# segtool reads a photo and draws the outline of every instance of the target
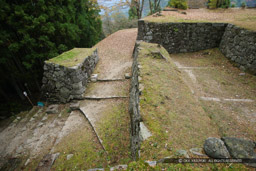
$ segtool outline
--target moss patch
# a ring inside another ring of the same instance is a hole
[[[71,50],[63,53],[60,55],[45,62],[49,62],[61,65],[68,67],[70,67],[75,66],[75,65],[83,62],[85,58],[92,54],[96,49],[97,48],[75,48]]]
[[[210,119],[203,109],[198,101],[194,97],[190,90],[181,78],[181,74],[175,66],[171,59],[167,55],[167,60],[153,58],[151,55],[151,50],[158,47],[154,44],[142,43],[138,59],[139,63],[142,65],[141,74],[142,79],[141,82],[145,87],[140,98],[141,114],[144,122],[151,132],[154,135],[146,141],[142,143],[141,150],[141,155],[142,159],[150,160],[154,160],[171,155],[175,155],[176,150],[181,149],[189,150],[190,148],[197,147],[201,147],[203,144],[205,139],[210,136],[218,136],[217,129],[210,123]]]
[[[113,107],[108,109],[110,110],[105,111],[106,113],[104,117],[97,123],[99,126],[99,134],[102,139],[107,152],[109,165],[114,166],[114,165],[127,163],[131,160],[130,157],[130,141],[129,122],[130,122],[128,110],[128,102],[122,101],[120,101],[120,102],[112,106]]]

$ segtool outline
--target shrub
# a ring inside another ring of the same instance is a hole
[[[168,5],[168,7],[179,8],[177,9],[182,9],[186,10],[188,7],[187,1],[185,0],[169,0]]]
[[[246,7],[246,3],[244,2],[242,2],[241,7],[244,8]]]

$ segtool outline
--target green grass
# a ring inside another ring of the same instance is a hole
[[[97,48],[75,48],[71,50],[63,53],[60,55],[45,62],[48,62],[57,64],[62,65],[67,67],[71,67],[83,62],[85,58],[92,54],[96,49]]]
[[[141,160],[158,160],[164,157],[170,156],[174,158],[176,157],[176,151],[182,149],[187,150],[191,158],[199,156],[193,156],[189,151],[190,148],[202,148],[206,138],[211,137],[219,137],[224,135],[232,129],[223,130],[228,127],[222,124],[225,122],[220,122],[221,118],[229,122],[229,115],[224,115],[227,113],[220,113],[222,109],[216,108],[212,105],[208,106],[204,105],[194,97],[187,85],[183,80],[184,75],[175,66],[171,58],[168,57],[167,61],[162,59],[154,58],[150,53],[157,50],[157,45],[143,42],[140,47],[138,61],[142,67],[140,71],[140,75],[142,79],[140,83],[145,87],[140,98],[140,110],[143,121],[153,135],[141,144]],[[235,169],[240,170],[246,170],[247,168],[242,165],[210,164],[159,164],[155,170],[164,168],[167,170],[229,170]],[[152,169],[140,163],[132,163],[132,168],[148,168],[144,170]]]

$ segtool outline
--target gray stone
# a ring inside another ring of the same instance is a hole
[[[145,126],[143,122],[140,122],[140,136],[142,141],[143,139],[143,141],[148,139],[148,138],[152,136],[151,132],[150,132],[146,126]]]
[[[79,110],[80,104],[81,103],[77,102],[75,103],[71,103],[70,105],[70,109],[73,110]]]
[[[203,154],[203,149],[201,148],[191,148],[189,151],[193,154],[199,156],[205,156],[207,155]]]
[[[49,114],[55,114],[59,113],[59,105],[55,104],[52,104],[54,105],[50,105],[46,110],[46,113]]]
[[[253,157],[255,154],[254,150],[255,146],[254,142],[252,141],[238,138],[230,137],[223,137],[222,139],[224,142],[230,154],[233,158],[253,158]]]
[[[125,79],[130,79],[131,78],[131,74],[129,73],[125,73]]]
[[[60,96],[66,99],[69,97],[70,93],[69,89],[65,88],[67,87],[62,87],[60,90]]]
[[[92,82],[96,82],[97,80],[98,74],[92,74],[91,76],[91,80]]]
[[[156,167],[157,163],[157,161],[144,161],[149,164],[150,167]]]
[[[221,139],[217,138],[210,137],[205,140],[204,146],[204,150],[206,154],[210,157],[215,158],[229,158],[230,156],[228,151],[225,145],[224,146],[224,142]]]
[[[68,154],[67,156],[67,160],[69,160],[75,155],[71,154]]]
[[[177,150],[176,152],[176,156],[177,154],[180,158],[181,157],[189,158],[189,156],[186,150]]]
[[[110,171],[123,170],[127,170],[128,166],[126,165],[118,165],[113,167],[112,168],[111,166]]]

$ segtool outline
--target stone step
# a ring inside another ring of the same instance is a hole
[[[128,98],[128,96],[108,96],[102,97],[90,96],[86,96],[82,98],[85,100],[97,100],[112,99],[117,99]]]

